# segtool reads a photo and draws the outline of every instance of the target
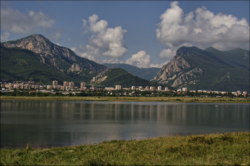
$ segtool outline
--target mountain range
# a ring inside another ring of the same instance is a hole
[[[89,84],[93,84],[103,86],[113,86],[118,84],[129,87],[133,85],[159,85],[149,81],[135,76],[128,72],[122,69],[118,68],[106,70],[107,67],[90,60],[78,56],[71,50],[65,47],[62,47],[56,44],[54,44],[42,35],[35,34],[21,39],[1,43],[1,79],[9,79],[9,81],[31,81],[40,82],[46,84],[51,84],[51,80],[58,80],[59,84],[62,84],[63,81],[72,81],[79,86],[80,82],[85,82]],[[98,75],[105,75],[107,79],[104,81],[95,82],[91,82],[92,78]]]
[[[176,88],[186,87],[189,89],[200,90],[216,90],[229,91],[244,90],[249,91],[249,51],[238,48],[233,50],[227,51],[220,51],[216,49],[211,47],[204,50],[200,49],[196,47],[181,47],[176,51],[176,55],[174,57],[170,62],[163,66],[153,80]]]
[[[12,80],[26,80],[41,81],[44,83],[51,83],[52,79],[57,79],[60,83],[66,80],[71,81],[75,81],[78,85],[81,81],[88,82],[92,79],[92,77],[105,70],[107,67],[90,60],[78,56],[70,49],[54,44],[46,38],[44,36],[35,34],[21,39],[1,43],[1,77],[6,78]]]
[[[194,47],[181,47],[177,50],[175,55],[172,60],[161,68],[139,68],[125,64],[100,64],[82,57],[77,56],[71,49],[54,44],[42,35],[33,34],[27,37],[16,40],[1,43],[1,79],[8,79],[11,81],[19,80],[20,81],[27,81],[31,80],[37,82],[41,82],[45,84],[51,84],[51,80],[58,80],[60,85],[64,81],[73,81],[78,85],[82,82],[89,84],[104,86],[113,86],[117,84],[128,87],[133,85],[138,86],[146,86],[163,84],[168,87],[179,88],[186,87],[190,90],[217,90],[228,91],[245,90],[249,92],[249,51],[238,48],[230,51],[221,51],[211,47],[204,50]]]

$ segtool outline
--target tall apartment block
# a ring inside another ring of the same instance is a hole
[[[57,80],[53,80],[55,81],[52,81],[52,85],[53,87],[58,85],[58,81]]]
[[[69,87],[73,88],[74,86],[74,82],[70,81],[72,82],[69,82]]]
[[[85,89],[86,85],[86,83],[85,82],[81,82],[80,87],[81,89]]]
[[[162,87],[160,86],[158,86],[157,90],[160,91],[162,90]]]
[[[66,81],[64,81],[63,84],[64,87],[69,86],[69,83]]]

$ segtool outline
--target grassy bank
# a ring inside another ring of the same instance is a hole
[[[144,140],[117,141],[115,140],[92,145],[83,145],[70,147],[66,147],[42,149],[33,149],[27,146],[26,149],[1,149],[0,152],[1,165],[49,165],[47,164],[56,165],[212,165],[250,165],[249,154],[250,154],[249,145],[250,132],[244,133],[213,134],[190,136],[178,136],[162,137]]]
[[[66,101],[122,101],[129,102],[127,101],[138,102],[198,102],[217,103],[250,103],[250,99],[242,98],[210,98],[190,97],[89,97],[91,96],[85,97],[65,96],[56,97],[58,96],[37,97],[17,96],[1,96],[0,99],[3,100],[44,100],[59,101],[57,100]]]

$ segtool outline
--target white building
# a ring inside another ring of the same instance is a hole
[[[182,90],[183,92],[187,92],[187,87],[183,87]]]
[[[233,95],[238,96],[237,92],[232,92]]]
[[[134,85],[133,87],[132,85],[131,90],[135,90],[136,89]]]
[[[115,85],[115,90],[121,90],[122,89],[121,85]]]
[[[139,86],[139,91],[142,91],[143,89],[143,87],[141,86]]]
[[[105,90],[112,91],[110,90],[115,90],[115,88],[113,87],[105,87]]]
[[[158,86],[157,90],[160,91],[162,90],[162,87],[160,86]]]
[[[182,89],[177,89],[177,92],[182,92]]]
[[[155,90],[155,87],[154,86],[150,86],[150,90],[153,91]]]
[[[165,87],[165,91],[169,91],[169,88],[167,87]]]
[[[242,94],[240,89],[239,91],[238,89],[237,94],[240,95]]]

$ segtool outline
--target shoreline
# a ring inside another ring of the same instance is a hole
[[[84,145],[46,148],[42,149],[34,149],[27,145],[26,148],[20,149],[16,148],[12,149],[0,149],[1,154],[0,159],[1,165],[46,165],[50,164],[55,165],[212,165],[250,165],[249,154],[249,140],[250,132],[238,132],[236,133],[210,134],[179,136],[159,137],[140,140],[117,140],[105,141],[101,143],[89,145]]]
[[[0,96],[0,100],[24,100],[45,101],[111,101],[132,102],[182,102],[186,103],[190,102],[209,103],[250,103],[250,99],[242,98],[213,98],[209,97],[205,98],[197,97],[104,97],[90,96],[86,97],[66,96],[54,96],[38,97],[18,96]]]

